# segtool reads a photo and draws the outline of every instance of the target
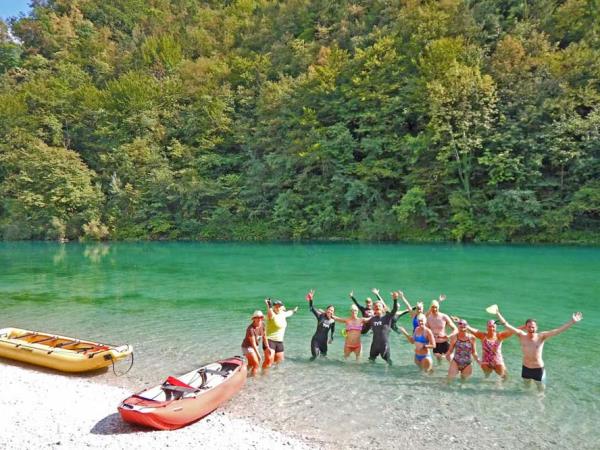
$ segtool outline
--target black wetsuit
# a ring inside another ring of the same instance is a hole
[[[392,321],[391,325],[391,329],[395,332],[399,334],[401,334],[401,332],[398,328],[397,323],[398,319],[409,312],[411,311],[407,310],[405,311],[404,311],[398,315],[395,315]]]
[[[359,304],[357,300],[352,296],[351,297],[351,298],[355,305],[357,306],[363,317],[368,318],[373,316],[373,309],[367,308]]]
[[[373,329],[373,337],[370,352],[369,360],[374,361],[380,355],[390,366],[392,362],[390,357],[389,338],[390,329],[398,308],[398,303],[397,299],[394,299],[392,310],[386,313],[382,316],[373,316],[365,324],[362,331],[362,335],[366,333],[371,329]]]
[[[335,328],[335,321],[333,318],[329,319],[325,313],[320,313],[314,308],[312,300],[309,300],[310,310],[316,317],[318,322],[316,331],[311,340],[311,349],[312,359],[315,359],[318,355],[326,356],[328,348],[328,333],[331,332],[331,339],[333,340]]]

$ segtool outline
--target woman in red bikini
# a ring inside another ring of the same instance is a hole
[[[355,353],[356,361],[360,358],[362,348],[361,339],[361,333],[364,322],[368,320],[368,318],[362,318],[358,317],[359,311],[358,307],[355,305],[351,305],[351,317],[347,318],[341,318],[333,316],[334,320],[341,323],[345,323],[346,327],[346,333],[344,349],[344,357],[348,358],[351,353]]]

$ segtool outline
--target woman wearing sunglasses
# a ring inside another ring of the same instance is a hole
[[[417,322],[417,326],[414,331],[412,337],[402,326],[400,329],[407,339],[407,340],[415,345],[414,363],[426,372],[431,372],[433,368],[432,359],[430,349],[434,349],[436,345],[435,338],[432,331],[426,326],[427,317],[423,314],[416,315]]]
[[[268,351],[268,342],[263,321],[264,317],[263,313],[259,309],[253,313],[251,320],[252,320],[251,324],[247,327],[245,336],[242,345],[242,351],[248,361],[248,366],[250,370],[250,376],[256,375],[260,366],[260,362],[261,358],[258,347],[259,340],[262,340],[263,349],[264,353]]]
[[[336,316],[332,316],[337,322],[344,323],[346,327],[345,330],[344,358],[348,358],[354,352],[357,362],[359,359],[362,351],[361,336],[363,325],[369,318],[361,318],[358,316],[359,312],[359,308],[353,303],[350,307],[350,317],[346,318],[341,318]]]
[[[450,363],[448,371],[448,380],[451,381],[460,373],[463,380],[468,378],[472,373],[472,364],[473,358],[477,363],[481,364],[476,351],[475,338],[468,331],[468,323],[463,319],[459,319],[457,323],[458,327],[458,333],[451,337],[449,346],[446,357]]]
[[[507,373],[501,350],[502,342],[514,334],[512,330],[506,330],[498,333],[496,327],[496,322],[490,319],[487,323],[487,331],[484,332],[468,326],[468,331],[481,341],[482,345],[482,357],[480,366],[486,377],[495,371],[505,381]]]

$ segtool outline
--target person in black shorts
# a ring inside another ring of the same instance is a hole
[[[533,380],[537,382],[539,389],[543,389],[543,384],[546,374],[542,357],[543,348],[546,340],[565,331],[573,325],[582,320],[583,316],[581,312],[576,312],[572,314],[571,320],[560,327],[549,331],[538,332],[537,321],[533,319],[528,319],[525,324],[525,330],[516,328],[509,324],[497,309],[496,314],[502,324],[508,329],[516,333],[520,341],[523,354],[522,371],[522,377],[525,382],[529,384]]]

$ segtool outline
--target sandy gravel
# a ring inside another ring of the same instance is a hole
[[[171,431],[149,431],[126,423],[121,420],[116,408],[121,401],[132,393],[122,388],[100,384],[91,377],[81,377],[61,374],[17,364],[0,359],[0,419],[0,449],[72,449],[93,448],[112,449],[193,448],[214,449],[305,449],[314,448],[311,444],[254,424],[249,421],[235,418],[218,410],[202,420],[182,429]]]

